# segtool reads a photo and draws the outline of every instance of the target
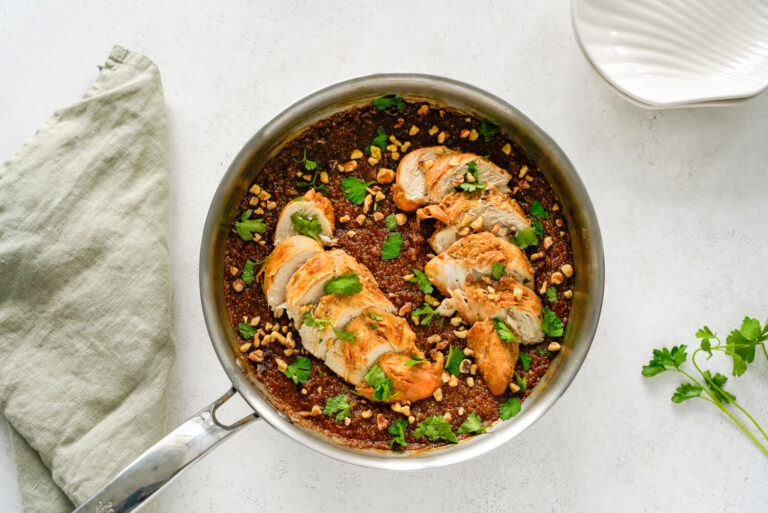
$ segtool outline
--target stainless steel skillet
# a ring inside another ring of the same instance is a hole
[[[232,383],[231,389],[189,419],[148,450],[79,508],[75,512],[121,513],[136,509],[190,465],[222,441],[255,420],[261,419],[296,441],[318,452],[344,462],[374,468],[394,470],[414,470],[440,467],[476,457],[512,439],[545,413],[563,393],[575,376],[587,354],[597,327],[603,298],[604,274],[603,246],[597,219],[587,192],[572,164],[554,141],[526,116],[501,99],[472,86],[442,77],[414,74],[383,74],[357,78],[327,87],[295,103],[270,121],[249,140],[231,164],[215,193],[204,228],[201,248],[199,274],[203,311],[210,338],[220,362]],[[405,99],[449,106],[493,121],[538,164],[560,198],[570,235],[576,272],[572,310],[563,340],[563,349],[516,417],[497,425],[487,433],[451,446],[415,453],[399,453],[353,449],[298,424],[273,405],[267,392],[237,357],[237,342],[228,321],[224,300],[223,275],[226,238],[240,200],[262,168],[258,163],[264,163],[292,137],[319,119],[394,92]],[[231,425],[224,425],[216,419],[216,409],[236,393],[240,393],[255,412]]]

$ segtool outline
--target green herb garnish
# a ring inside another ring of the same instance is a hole
[[[485,188],[485,184],[480,183],[478,173],[477,166],[475,161],[470,161],[467,168],[468,172],[464,174],[464,182],[459,185],[457,189],[466,192],[474,192],[482,190]],[[473,180],[470,182],[467,178],[472,175]]]
[[[319,178],[319,170],[316,161],[309,160],[307,157],[307,151],[305,147],[303,158],[300,160],[293,159],[296,163],[303,164],[306,171],[314,171],[311,181],[302,180],[297,183],[297,187],[301,189],[306,189],[313,188],[324,196],[327,196],[328,193],[326,185],[321,183],[319,185],[317,182]],[[292,201],[298,201],[302,198],[297,198]]]
[[[359,281],[359,277],[354,272],[331,279],[325,284],[323,289],[326,294],[337,294],[351,296],[362,291],[364,285]]]
[[[390,446],[394,447],[394,444],[398,444],[405,448],[406,444],[404,430],[408,423],[402,418],[398,418],[393,424],[388,427],[388,432],[395,437],[390,442]]]
[[[557,298],[557,290],[554,286],[550,286],[546,291],[546,296],[547,300],[551,303],[555,302]]]
[[[521,362],[524,373],[528,371],[531,363],[531,358],[529,354],[525,353],[520,353],[519,358]]]
[[[238,331],[243,339],[249,339],[253,337],[257,333],[257,329],[249,324],[240,322],[238,325]]]
[[[519,341],[518,339],[509,327],[504,323],[502,319],[498,318],[493,318],[492,321],[495,329],[500,339],[505,342],[510,343]]]
[[[375,363],[370,369],[364,378],[366,383],[374,388],[373,400],[385,401],[392,397],[392,392],[395,384],[389,379],[386,376],[383,370]]]
[[[368,312],[367,314],[372,320],[381,321],[385,318],[384,317],[380,315],[373,312]]]
[[[556,314],[546,307],[543,307],[542,312],[542,322],[541,327],[542,331],[546,336],[559,337],[563,335],[563,323],[556,315]]]
[[[549,219],[550,215],[544,208],[540,202],[537,200],[532,202],[529,210],[531,215],[541,219]]]
[[[444,439],[454,443],[459,442],[453,432],[451,424],[449,423],[441,416],[436,415],[425,418],[423,422],[419,423],[414,432],[414,437],[418,439],[425,435],[432,441],[436,441],[440,439]]]
[[[394,214],[388,214],[390,215],[386,216],[385,221],[386,227],[388,231],[394,231],[397,227],[397,223],[396,218]]]
[[[405,106],[405,101],[401,98],[394,94],[389,94],[376,99],[371,104],[381,110],[383,110],[393,106],[397,107],[398,110],[403,110]]]
[[[445,370],[455,376],[460,376],[460,365],[464,357],[464,356],[459,346],[451,346],[449,349],[449,353],[444,365]]]
[[[402,236],[399,232],[391,232],[388,236],[384,243],[382,245],[381,260],[391,260],[399,257],[402,244],[403,241]]]
[[[486,119],[482,121],[481,125],[477,129],[478,133],[483,136],[485,142],[490,142],[494,136],[500,133],[500,127]]]
[[[534,218],[531,222],[531,225],[534,233],[537,237],[541,237],[542,236],[544,232],[544,228],[542,223],[538,220]]]
[[[377,130],[377,136],[364,148],[364,152],[368,155],[371,154],[370,150],[371,146],[375,146],[379,147],[382,151],[386,150],[388,137],[383,127],[378,125]]]
[[[405,363],[405,366],[409,367],[423,363],[428,363],[428,361],[424,359],[419,358],[411,354],[411,358]]]
[[[500,418],[503,420],[507,420],[515,416],[520,412],[521,408],[521,403],[519,397],[515,396],[501,404],[500,409]]]
[[[298,160],[294,159],[294,161],[300,164],[303,164],[306,170],[311,171],[315,170],[317,167],[317,162],[307,158],[307,150],[305,147],[302,159]]]
[[[347,177],[342,182],[342,191],[345,197],[355,205],[359,205],[363,204],[367,191],[365,189],[375,182],[365,182],[355,177]]]
[[[318,220],[313,216],[306,217],[299,214],[291,214],[291,220],[297,233],[319,241],[319,235],[322,231],[322,228]]]
[[[429,325],[435,314],[437,314],[436,310],[431,307],[428,303],[424,302],[421,307],[413,311],[411,315],[418,318],[423,315],[424,317],[420,319],[420,325]]]
[[[357,336],[357,332],[350,332],[336,329],[330,321],[324,319],[316,318],[313,316],[312,312],[306,312],[304,315],[304,322],[307,326],[322,329],[327,326],[331,328],[337,338],[344,341],[354,343]]]
[[[508,241],[516,245],[521,249],[525,249],[531,246],[536,246],[538,243],[538,239],[536,234],[534,228],[525,228],[527,229],[520,230],[512,237]]]
[[[482,426],[482,418],[474,412],[469,414],[462,424],[458,427],[458,433],[475,433],[480,434],[486,431],[487,427]]]
[[[235,223],[236,230],[241,239],[245,241],[253,240],[254,236],[254,233],[264,233],[266,230],[266,226],[262,219],[249,219],[254,210],[248,209],[240,216],[240,221]]]
[[[301,356],[286,368],[285,375],[295,383],[293,384],[306,383],[310,375],[311,361],[305,357]]]
[[[347,395],[343,394],[338,394],[338,395],[328,398],[322,413],[329,416],[335,414],[336,414],[335,419],[337,423],[347,417],[351,417],[351,413]]]
[[[527,388],[527,378],[523,376],[521,376],[516,373],[515,372],[515,376],[517,384],[520,388],[520,394],[524,394]]]
[[[244,265],[243,270],[241,274],[241,278],[245,284],[251,284],[254,279],[254,268],[256,263],[248,259]]]
[[[506,266],[501,262],[497,261],[493,263],[491,272],[491,276],[494,280],[498,280],[505,275],[506,271]]]
[[[426,276],[422,271],[413,268],[412,272],[414,275],[414,277],[407,280],[412,283],[417,283],[418,287],[423,293],[428,294],[432,293],[434,289],[430,282]]]

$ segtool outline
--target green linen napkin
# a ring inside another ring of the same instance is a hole
[[[65,512],[80,504],[164,434],[166,413],[165,392],[173,356],[168,238],[169,224],[169,163],[168,132],[160,75],[155,65],[147,58],[116,46],[82,100],[55,113],[17,153],[0,167],[0,408],[12,427],[12,440],[25,512]]]

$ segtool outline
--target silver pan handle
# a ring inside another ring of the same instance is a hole
[[[126,513],[141,507],[151,497],[170,482],[188,467],[225,439],[259,417],[254,413],[230,425],[222,425],[216,418],[216,410],[237,392],[232,387],[228,392],[198,412],[150,448],[78,508],[73,513]]]

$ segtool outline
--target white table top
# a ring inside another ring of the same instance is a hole
[[[323,86],[350,77],[385,71],[411,71],[443,75],[475,84],[513,103],[551,134],[575,163],[591,195],[603,230],[607,275],[604,311],[593,347],[575,382],[550,412],[523,434],[495,452],[456,466],[417,474],[390,473],[347,466],[310,452],[260,422],[228,441],[164,491],[156,502],[162,512],[275,511],[448,511],[688,511],[766,511],[768,460],[731,424],[702,400],[676,406],[668,400],[678,380],[672,376],[644,380],[639,373],[654,346],[695,342],[691,335],[705,322],[722,334],[739,324],[744,315],[767,317],[768,209],[768,94],[742,106],[720,109],[649,111],[630,105],[611,92],[582,57],[571,32],[568,1],[469,2],[445,0],[432,4],[395,0],[383,3],[325,2],[233,2],[226,8],[214,2],[185,3],[175,7],[152,1],[111,2],[92,0],[77,8],[56,2],[3,3],[0,13],[0,161],[11,155],[55,109],[78,99],[115,43],[146,54],[157,63],[162,73],[170,118],[173,155],[173,309],[178,351],[169,394],[169,427],[176,425],[227,389],[228,382],[207,339],[198,296],[197,257],[203,222],[216,184],[241,145],[265,122],[295,100]],[[730,387],[751,412],[768,424],[765,377],[768,366],[762,362]],[[0,512],[20,511],[20,501],[5,421],[0,418]]]

